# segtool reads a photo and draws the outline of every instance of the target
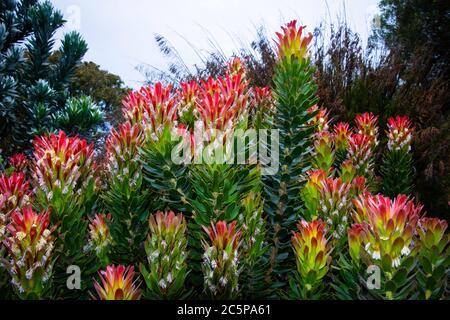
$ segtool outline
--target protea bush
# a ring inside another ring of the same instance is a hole
[[[292,239],[292,245],[294,250],[296,262],[296,275],[290,279],[291,295],[293,298],[308,299],[317,299],[321,297],[321,291],[323,284],[323,280],[328,271],[331,260],[331,253],[332,249],[330,244],[327,239],[327,232],[325,224],[319,220],[315,220],[311,222],[307,222],[303,220],[298,225],[298,232],[294,232]]]
[[[71,265],[78,265],[88,269],[88,265],[91,261],[91,257],[84,254],[83,249],[87,237],[88,225],[88,216],[91,212],[98,196],[98,178],[96,174],[97,167],[94,158],[94,146],[77,137],[68,137],[61,130],[59,133],[38,137],[33,141],[34,149],[34,156],[32,168],[32,181],[35,198],[34,204],[37,208],[46,209],[52,209],[51,224],[58,225],[55,252],[59,256],[58,263],[55,270],[56,274],[55,280],[57,284],[55,294],[59,296],[61,290],[67,293],[66,278],[66,269]],[[84,289],[87,284],[83,281]]]
[[[190,97],[178,98],[172,94],[172,84],[165,87],[160,83],[156,83],[154,87],[143,87],[139,93],[131,93],[124,103],[125,107],[124,112],[135,110],[139,113],[141,118],[140,122],[144,129],[144,142],[140,149],[140,160],[143,166],[144,179],[154,199],[151,210],[160,210],[173,209],[182,212],[187,212],[187,201],[189,190],[187,175],[187,166],[182,163],[175,163],[172,159],[172,152],[179,143],[183,136],[177,129],[178,110],[189,109],[194,102],[196,89],[188,89]],[[190,86],[196,86],[192,82]]]
[[[52,235],[53,229],[50,229],[50,211],[44,211],[38,214],[33,211],[31,207],[26,207],[19,211],[14,211],[11,215],[11,221],[7,226],[8,236],[2,241],[7,251],[7,255],[2,261],[3,266],[7,269],[11,277],[11,283],[18,297],[22,299],[40,299],[46,297],[49,291],[51,282],[53,262],[54,237]]]
[[[141,297],[141,291],[139,288],[139,284],[135,278],[134,266],[130,266],[126,267],[122,265],[115,266],[115,265],[106,266],[106,270],[99,271],[99,275],[101,283],[94,281],[94,287],[98,296],[91,295],[94,299],[107,300],[139,300]]]
[[[188,291],[185,287],[185,280],[188,273],[187,262],[188,253],[187,250],[187,224],[185,219],[182,214],[176,214],[172,211],[164,213],[160,211],[155,214],[150,216],[149,221],[150,232],[145,245],[148,267],[141,263],[140,269],[147,286],[147,296],[151,298],[162,299],[173,299],[182,298]]]
[[[364,195],[354,201],[356,209],[354,216],[356,223],[348,230],[349,248],[352,259],[357,267],[377,266],[381,272],[381,281],[379,289],[368,290],[370,295],[387,299],[398,299],[409,297],[413,288],[414,282],[408,281],[414,266],[416,251],[414,237],[421,213],[422,207],[416,205],[403,194],[392,200],[388,197],[380,196]]]
[[[123,101],[123,121],[112,128],[104,144],[91,144],[74,133],[91,136],[92,131],[84,124],[74,127],[68,121],[52,121],[67,128],[68,134],[62,131],[36,136],[33,142],[34,152],[30,160],[23,154],[10,155],[9,151],[0,161],[0,298],[17,299],[84,299],[90,297],[102,300],[173,299],[448,299],[449,239],[447,221],[424,216],[422,206],[413,200],[412,123],[406,116],[389,117],[386,132],[379,132],[377,115],[367,112],[355,116],[354,126],[344,122],[335,123],[333,116],[318,99],[314,68],[308,53],[313,36],[292,20],[276,36],[276,56],[273,82],[267,87],[252,86],[261,79],[251,79],[255,69],[253,60],[234,58],[213,76],[186,78],[178,84],[155,83],[128,94]],[[80,110],[95,114],[78,114],[74,102],[67,118],[98,122],[100,114],[85,103]],[[70,281],[79,276],[70,272],[76,265],[81,271],[80,288],[72,291]],[[277,158],[275,170],[266,171],[266,158]],[[45,132],[45,128],[34,127],[30,132]],[[266,132],[257,129],[274,129],[265,140]]]
[[[383,164],[381,168],[381,172],[383,180],[383,192],[384,194],[392,197],[398,194],[410,194],[412,190],[414,177],[413,172],[413,163],[411,150],[412,138],[414,130],[408,117],[404,116],[396,116],[388,119],[388,128],[387,135],[388,139],[387,148],[384,154],[383,160]]]
[[[275,69],[274,82],[275,110],[272,128],[279,131],[279,160],[280,166],[276,174],[264,177],[264,210],[268,217],[270,242],[272,247],[270,263],[274,287],[287,286],[287,275],[295,266],[293,254],[290,245],[290,236],[299,218],[301,203],[299,196],[302,186],[299,182],[310,166],[310,158],[315,126],[310,124],[318,112],[310,112],[310,108],[317,104],[316,89],[313,79],[314,70],[308,54],[308,47],[312,39],[312,34],[304,34],[305,27],[298,27],[296,21],[290,21],[277,35],[277,61]]]
[[[448,280],[448,269],[450,265],[449,256],[449,244],[450,240],[449,235],[445,233],[448,226],[447,221],[436,218],[420,218],[417,230],[419,237],[419,241],[418,257],[420,268],[417,277],[420,293],[419,299],[440,299],[445,293],[446,284]]]
[[[209,238],[209,241],[203,241],[204,251],[202,267],[204,278],[205,291],[209,297],[216,299],[230,299],[238,297],[239,289],[238,283],[239,273],[239,249],[241,237],[241,232],[236,230],[236,221],[228,224],[224,221],[220,221],[215,224],[213,222],[210,227],[204,229]]]
[[[120,259],[115,262],[130,262],[144,255],[141,245],[145,238],[146,232],[145,214],[147,209],[147,194],[149,193],[144,192],[143,181],[142,165],[139,159],[139,147],[141,147],[144,141],[144,134],[141,128],[137,123],[133,125],[127,122],[121,125],[118,130],[112,129],[111,133],[106,142],[106,157],[104,167],[104,180],[105,184],[102,196],[105,206],[111,214],[111,236],[114,241],[113,246],[115,260]]]

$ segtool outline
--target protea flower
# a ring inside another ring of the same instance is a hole
[[[244,81],[240,73],[235,75],[228,75],[224,78],[220,77],[216,80],[210,77],[207,81],[202,82],[200,98],[197,102],[197,108],[200,114],[206,128],[209,129],[226,130],[231,128],[242,120],[243,113],[247,110],[249,97],[248,89],[249,81]]]
[[[17,153],[10,157],[8,164],[9,164],[9,167],[13,168],[15,172],[22,173],[26,173],[28,167],[29,161],[25,154],[19,153]]]
[[[145,244],[145,249],[147,256],[149,271],[142,263],[140,268],[150,293],[150,297],[162,299],[170,299],[179,298],[183,291],[184,287],[184,283],[187,273],[187,265],[186,261],[187,255],[187,224],[182,214],[177,215],[172,211],[164,213],[160,211],[155,214],[150,216],[149,220],[150,232],[147,240]]]
[[[340,122],[333,127],[334,138],[336,154],[336,161],[337,159],[336,167],[340,167],[338,166],[346,159],[348,146],[348,140],[351,132],[350,129],[349,124],[344,122]]]
[[[388,130],[387,134],[388,140],[387,149],[383,156],[383,163],[380,170],[383,178],[383,193],[389,196],[393,196],[400,193],[403,194],[411,194],[413,187],[413,182],[414,174],[413,161],[411,152],[411,146],[413,130],[411,123],[408,117],[397,116],[397,117],[388,119]]]
[[[448,251],[450,240],[450,236],[446,232],[448,225],[446,221],[435,218],[420,218],[417,230],[419,237],[419,254],[420,274],[418,275],[419,287],[422,297],[426,299],[438,299],[442,297],[447,283],[447,276],[444,270],[448,270],[449,266]]]
[[[33,142],[35,148],[33,166],[33,184],[38,200],[43,207],[52,207],[54,218],[61,218],[69,204],[83,200],[86,194],[92,194],[97,186],[97,181],[94,175],[96,169],[96,165],[94,161],[94,146],[87,144],[86,140],[75,137],[67,137],[62,130],[57,134],[52,134],[48,136],[37,137]]]
[[[341,239],[346,233],[348,222],[351,218],[349,214],[352,205],[349,192],[350,192],[350,185],[344,182],[339,178],[334,179],[328,178],[322,181],[319,190],[320,194],[319,207],[319,217],[326,222],[329,231],[333,238],[337,240]]]
[[[118,130],[112,129],[106,143],[105,184],[103,197],[106,208],[112,216],[110,225],[111,229],[111,235],[114,241],[115,256],[121,258],[120,263],[131,263],[134,259],[134,255],[139,253],[140,244],[144,241],[147,231],[144,223],[141,222],[141,216],[144,212],[146,203],[144,190],[142,189],[143,181],[142,165],[140,159],[139,148],[142,147],[144,140],[144,134],[138,124],[132,125],[128,122],[121,125]],[[131,249],[133,254],[129,254]]]
[[[364,194],[368,192],[366,181],[365,177],[361,176],[357,176],[351,181],[350,194],[352,198],[354,198]]]
[[[259,129],[268,128],[269,119],[273,117],[275,111],[275,107],[272,92],[268,87],[253,87],[251,98],[249,105],[249,119],[252,124],[252,128]]]
[[[240,244],[241,232],[236,230],[236,220],[228,225],[225,221],[221,221],[216,224],[212,223],[210,228],[203,227],[212,242],[210,244],[203,240],[203,244],[205,251],[203,261],[203,269],[205,289],[208,294],[215,298],[222,299],[227,299],[236,298],[238,291],[238,280],[239,272],[238,268],[239,260],[239,256],[238,249]]]
[[[247,79],[246,78],[246,68],[244,64],[240,58],[238,57],[234,57],[228,62],[227,67],[227,74],[231,75],[232,76],[239,74],[241,75],[243,80]]]
[[[339,173],[339,177],[341,178],[343,182],[348,183],[352,182],[356,174],[356,169],[353,164],[353,161],[350,159],[346,159],[341,165]]]
[[[0,176],[0,214],[3,214],[5,217],[5,223],[8,223],[10,213],[16,209],[20,209],[26,206],[30,205],[31,201],[32,193],[29,189],[29,184],[24,174],[20,173],[13,172],[10,176],[4,174]]]
[[[333,134],[327,131],[322,131],[317,133],[316,133],[315,137],[313,153],[313,160],[312,160],[314,168],[325,170],[323,171],[329,172],[333,166],[335,153],[333,148],[334,144],[334,139]]]
[[[133,280],[135,274],[133,265],[126,267],[122,265],[117,266],[111,265],[106,267],[106,270],[99,271],[99,275],[101,280],[101,285],[96,281],[94,281],[94,287],[100,300],[140,300],[141,294],[137,280]]]
[[[368,137],[370,141],[370,145],[373,152],[378,143],[378,127],[377,123],[379,118],[371,113],[367,112],[360,115],[356,115],[355,122],[356,120],[356,127],[357,133],[362,134]]]
[[[110,135],[107,139],[106,144],[106,173],[111,181],[118,181],[129,186],[131,189],[136,188],[141,177],[141,166],[139,162],[138,148],[141,147],[144,140],[143,135],[138,125],[131,125],[130,123],[120,124],[118,131],[112,127]]]
[[[348,153],[348,159],[352,161],[353,166],[356,170],[356,175],[364,176],[368,178],[373,176],[374,156],[371,145],[372,144],[371,139],[367,136],[363,134],[355,133],[357,134],[351,134],[349,138]]]
[[[145,132],[148,139],[157,140],[166,127],[171,127],[176,123],[177,117],[177,113],[175,99],[171,96],[172,86],[170,83],[166,88],[159,82],[153,87],[142,87],[139,92],[131,92],[123,102],[124,107],[123,110],[124,116],[131,125],[139,125],[144,132]]]
[[[302,221],[298,225],[298,232],[294,232],[292,239],[292,244],[295,254],[297,269],[297,279],[301,298],[314,298],[314,294],[320,285],[321,281],[328,271],[331,260],[331,247],[326,238],[327,231],[324,223],[318,219],[311,222]]]
[[[90,219],[89,230],[89,240],[88,249],[94,250],[102,265],[105,266],[109,263],[108,255],[109,251],[112,240],[109,227],[107,221],[111,220],[111,214],[96,214],[93,219]]]
[[[412,241],[421,212],[422,206],[415,206],[414,202],[404,195],[399,195],[396,199],[392,200],[381,195],[373,196],[369,194],[365,194],[354,200],[355,209],[354,216],[354,220],[360,224],[356,227],[352,226],[352,228],[364,229],[366,232],[363,239],[358,239],[365,250],[360,249],[363,254],[366,264],[379,264],[383,259],[383,266],[386,272],[391,273],[402,264],[403,259],[410,255],[413,245]],[[356,247],[354,243],[356,240],[349,238],[349,243],[351,250]],[[360,261],[358,255],[355,251],[352,255],[356,261]],[[356,231],[350,231],[355,235]]]
[[[277,56],[279,60],[285,59],[289,64],[293,58],[300,60],[307,58],[308,47],[312,39],[312,34],[310,33],[306,36],[303,35],[304,26],[297,28],[297,21],[293,20],[284,27],[282,27],[282,33],[277,32],[276,34],[278,38],[277,44],[278,52]]]
[[[20,210],[14,211],[11,215],[11,222],[7,227],[9,235],[3,242],[8,254],[8,260],[3,261],[12,278],[11,282],[19,297],[23,299],[37,299],[42,298],[52,272],[52,252],[54,245],[53,243],[52,230],[47,229],[50,223],[50,211],[44,211],[40,214],[34,213],[31,207],[27,207]]]
[[[198,97],[198,93],[200,88],[198,83],[194,80],[188,82],[181,82],[180,85],[181,89],[177,92],[177,106],[179,121],[190,129],[192,130],[194,127],[195,121],[199,119],[199,114],[196,108],[196,104]]]
[[[327,109],[323,108],[320,108],[316,105],[315,105],[306,110],[310,113],[317,112],[315,116],[308,122],[308,125],[315,126],[316,130],[316,132],[321,132],[330,130],[329,129],[329,117]]]
[[[94,160],[94,144],[87,144],[86,140],[75,137],[66,137],[65,132],[61,131],[59,133],[48,136],[37,137],[33,142],[35,148],[32,172],[33,184],[36,197],[35,204],[42,208],[52,208],[52,224],[61,223],[58,229],[59,236],[56,240],[57,248],[62,251],[58,261],[63,265],[76,263],[75,257],[82,257],[79,251],[84,245],[88,226],[87,213],[91,210],[99,185],[99,180],[95,173],[97,169]]]
[[[307,172],[307,180],[304,186],[301,191],[301,197],[304,203],[306,208],[306,212],[309,218],[313,219],[317,219],[318,215],[318,209],[320,197],[320,190],[322,185],[322,181],[323,181],[327,178],[328,174],[326,171],[320,169],[318,170],[311,170]]]
[[[404,150],[407,152],[411,150],[412,135],[414,130],[412,126],[411,122],[407,116],[397,116],[394,118],[392,117],[388,119],[388,130],[387,134],[388,140],[388,149],[392,151],[393,150]]]

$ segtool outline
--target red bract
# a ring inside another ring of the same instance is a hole
[[[197,109],[207,129],[213,129],[224,130],[232,128],[241,120],[240,117],[247,108],[249,95],[248,92],[248,81],[242,81],[242,74],[237,74],[232,76],[228,75],[224,78],[219,78],[216,80],[210,77],[207,81],[202,82],[200,93],[200,98],[197,102]]]
[[[284,27],[282,27],[282,32],[277,32],[276,34],[278,38],[276,42],[277,47],[278,51],[278,59],[286,59],[289,64],[292,58],[301,59],[305,59],[307,56],[308,46],[312,40],[312,34],[310,33],[306,36],[303,35],[304,26],[297,28],[297,21],[293,20]]]
[[[6,215],[6,221],[9,214],[13,211],[21,208],[30,204],[30,199],[32,195],[31,190],[29,190],[29,184],[24,174],[20,173],[13,172],[9,177],[4,174],[0,176],[0,214]]]
[[[106,158],[107,162],[106,166],[107,170],[107,174],[113,177],[124,173],[121,171],[125,170],[125,174],[130,174],[129,162],[137,163],[138,159],[138,149],[144,141],[142,132],[140,129],[139,125],[132,125],[129,123],[120,124],[118,131],[113,128],[106,142],[107,157]],[[131,174],[135,174],[132,171]]]
[[[363,134],[358,133],[354,134],[351,134],[348,141],[348,156],[349,160],[351,160],[353,165],[356,170],[356,175],[365,175],[363,176],[371,175],[373,167],[373,154],[371,144],[371,139],[367,136]]]
[[[227,65],[227,73],[232,76],[235,75],[240,74],[244,80],[246,77],[246,69],[244,64],[240,58],[236,57],[234,57]]]
[[[336,150],[346,150],[348,145],[348,141],[350,133],[349,125],[348,123],[340,122],[334,126],[333,131],[335,138],[335,142]]]
[[[193,80],[189,82],[183,82],[180,84],[181,88],[177,93],[177,107],[179,119],[181,123],[189,127],[189,128],[193,128],[198,117],[198,111],[196,108],[196,102],[198,98],[198,95],[200,88],[199,84]]]
[[[14,171],[19,172],[25,172],[28,166],[28,159],[24,154],[20,153],[16,154],[11,157],[10,158],[8,163],[10,167],[14,168]]]
[[[32,207],[28,207],[15,211],[11,214],[11,223],[6,227],[10,235],[3,242],[9,254],[9,260],[3,262],[8,270],[12,278],[12,283],[19,297],[26,299],[30,295],[34,298],[41,298],[42,293],[46,283],[51,274],[52,265],[51,260],[51,256],[53,248],[53,238],[51,235],[51,230],[47,229],[50,223],[50,211],[45,211],[39,214],[33,212]]]
[[[309,122],[308,120],[308,125],[315,126],[316,126],[316,130],[317,132],[328,131],[329,127],[329,118],[327,109],[323,108],[320,108],[316,105],[315,105],[306,110],[310,113],[317,112],[315,116]]]
[[[380,260],[384,257],[389,258],[392,264],[392,268],[398,267],[401,263],[402,256],[408,256],[411,251],[412,239],[416,229],[417,223],[421,214],[422,206],[416,206],[413,201],[408,199],[406,195],[400,195],[393,200],[387,197],[380,195],[373,196],[369,194],[365,194],[354,200],[355,209],[354,220],[363,225],[367,225],[366,230],[367,239],[359,241],[364,244],[364,250],[372,260]],[[350,243],[350,247],[355,246],[355,244]]]
[[[104,214],[96,214],[93,219],[90,219],[89,230],[89,248],[94,250],[99,258],[105,260],[106,251],[108,246],[112,240],[110,234],[110,230],[107,222],[111,220],[111,214],[106,215]]]
[[[355,121],[356,121],[357,132],[366,136],[369,138],[371,145],[372,149],[373,148],[378,144],[378,125],[377,127],[378,118],[379,117],[375,116],[371,113],[366,112],[366,113],[360,115],[356,115]]]
[[[123,102],[124,107],[123,109],[124,115],[128,122],[133,125],[138,124],[146,131],[153,136],[161,133],[166,125],[172,126],[177,119],[177,115],[175,101],[171,96],[172,86],[170,83],[166,88],[159,82],[153,87],[142,87],[139,92],[131,92]]]
[[[212,222],[211,227],[207,228],[208,227],[203,227],[212,242],[213,246],[218,249],[223,250],[236,250],[238,246],[241,235],[241,232],[236,232],[236,220],[228,225],[227,225],[226,221],[220,221],[215,226]]]
[[[121,265],[117,266],[112,265],[101,271],[99,273],[102,284],[101,286],[96,280],[94,286],[101,301],[102,300],[139,300],[141,296],[140,290],[138,289],[139,285],[133,279],[135,274],[133,266],[126,267]]]
[[[387,134],[388,140],[388,146],[389,150],[404,150],[409,151],[411,147],[413,130],[411,122],[407,116],[398,116],[394,118],[392,117],[388,119],[388,130]]]

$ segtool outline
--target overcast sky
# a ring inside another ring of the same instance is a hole
[[[135,69],[138,64],[148,64],[161,69],[167,69],[166,60],[159,51],[154,40],[154,34],[160,34],[169,39],[190,66],[199,60],[188,41],[199,50],[211,50],[211,45],[207,39],[214,39],[227,54],[240,47],[236,39],[247,43],[255,38],[256,28],[263,24],[271,35],[278,30],[281,24],[294,19],[307,26],[310,31],[321,22],[335,21],[337,16],[343,16],[345,6],[346,18],[350,26],[360,33],[363,39],[367,37],[369,26],[368,22],[377,10],[377,0],[200,0],[169,0],[165,1],[143,0],[52,0],[53,4],[62,11],[68,22],[63,30],[58,32],[57,37],[68,31],[75,29],[81,33],[89,45],[89,50],[85,57],[84,61],[94,61],[104,69],[121,76],[126,85],[137,88],[145,78]]]

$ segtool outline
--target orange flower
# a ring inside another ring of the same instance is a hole
[[[94,281],[94,286],[100,300],[139,300],[141,296],[140,290],[138,289],[139,285],[133,279],[135,274],[133,266],[126,267],[121,265],[117,266],[111,265],[104,270],[98,272],[102,283],[102,286],[96,281]]]
[[[278,60],[286,59],[289,64],[292,58],[299,59],[297,60],[305,59],[307,56],[308,46],[312,40],[312,35],[310,32],[307,36],[303,36],[304,26],[297,28],[297,21],[293,20],[284,27],[282,27],[282,32],[277,32],[278,41],[276,43],[278,50]]]

